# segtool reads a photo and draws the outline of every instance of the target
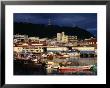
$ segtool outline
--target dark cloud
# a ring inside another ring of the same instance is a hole
[[[97,32],[97,14],[95,13],[14,13],[14,22],[26,22],[36,24],[46,24],[46,25],[48,24],[48,20],[51,19],[51,24],[55,25],[64,26],[72,26],[70,27],[75,26],[79,26],[88,30],[89,31],[93,30],[91,29],[96,29]]]

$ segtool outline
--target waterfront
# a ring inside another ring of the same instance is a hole
[[[72,14],[62,13],[35,13],[32,16],[38,17],[31,20],[31,14],[25,13],[26,19],[30,19],[29,22],[25,22],[28,20],[23,21],[19,12],[19,14],[14,14],[14,28],[13,45],[13,59],[14,63],[13,67],[14,69],[13,74],[16,75],[97,75],[97,26],[97,15],[95,14],[88,14],[88,13],[84,15],[79,13],[80,14],[70,13]],[[90,30],[95,28],[95,34],[90,31]],[[83,21],[79,18],[82,17],[88,20]],[[93,26],[95,27],[87,27],[88,24]],[[76,15],[78,16],[79,20],[77,18],[75,21]],[[93,20],[95,20],[96,21],[95,25],[92,20]],[[19,19],[20,22],[18,22],[15,19]],[[20,16],[21,19],[17,18]],[[89,17],[91,20],[89,20],[88,19]],[[93,15],[93,18],[91,19],[91,18]],[[28,15],[30,15],[30,16],[26,16]],[[66,19],[68,20],[63,20]],[[32,22],[34,21],[35,23]]]
[[[49,60],[45,59],[46,61],[46,63],[40,63],[38,64],[30,62],[24,63],[22,63],[24,62],[20,60],[18,61],[19,60],[14,60],[14,75],[97,75],[97,71],[93,71],[93,69],[89,68],[91,69],[82,69],[86,67],[83,66],[95,66],[93,65],[97,66],[97,59],[95,58],[81,58],[75,57],[77,58],[69,58],[63,59],[55,58],[57,59]],[[51,64],[54,63],[53,65]]]

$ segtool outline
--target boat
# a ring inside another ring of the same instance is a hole
[[[71,66],[73,67],[68,66],[66,67],[59,67],[59,72],[63,73],[68,72],[74,72],[85,71],[89,71],[91,67],[92,66]]]

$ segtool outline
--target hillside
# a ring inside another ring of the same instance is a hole
[[[49,25],[47,26],[43,24],[38,24],[24,23],[14,23],[14,34],[26,34],[30,36],[37,36],[41,38],[47,37],[50,38],[56,37],[57,33],[59,32],[63,32],[64,31],[66,35],[71,35],[78,36],[79,39],[83,39],[87,38],[94,37],[94,35],[87,31],[81,28],[77,27],[62,27],[55,25]]]

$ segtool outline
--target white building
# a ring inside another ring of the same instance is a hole
[[[23,48],[24,47],[15,47],[13,48],[14,52],[18,52],[16,53],[22,52]]]
[[[14,47],[14,52],[18,52],[16,53],[22,52],[26,52],[24,53],[28,52],[41,53],[44,51],[42,46],[38,46],[34,47],[30,46],[32,47]]]
[[[66,33],[63,32],[61,33],[57,33],[57,41],[59,42],[66,43],[70,42],[74,44],[74,46],[77,46],[77,36],[69,36],[64,34]]]
[[[18,34],[14,35],[14,41],[16,38],[16,42],[17,41],[27,40],[28,39],[28,35],[21,35]]]
[[[47,47],[47,51],[67,51],[69,49],[66,47]]]
[[[38,53],[42,53],[43,52],[43,48],[41,47],[36,47],[34,48],[23,48],[22,52],[29,52]]]
[[[82,46],[84,47],[72,47],[72,49],[76,49],[80,51],[95,51],[95,47],[88,47],[84,46],[86,47]]]
[[[68,36],[64,34],[66,33],[63,32],[61,33],[57,33],[57,41],[60,42],[67,43],[68,41]]]
[[[57,41],[61,41],[62,39],[62,34],[61,33],[57,33]]]

